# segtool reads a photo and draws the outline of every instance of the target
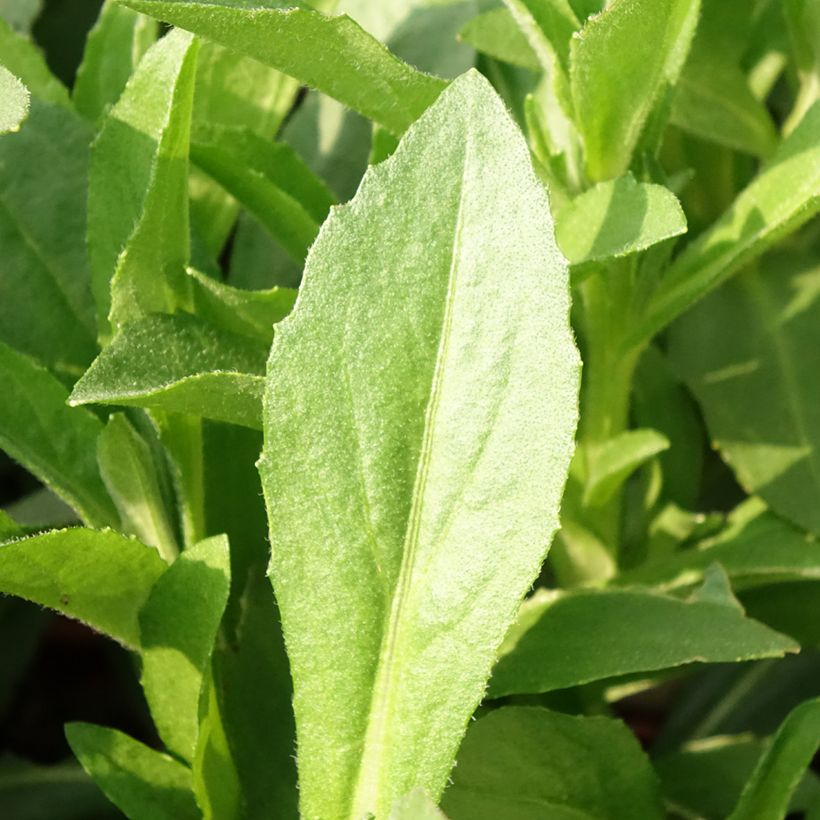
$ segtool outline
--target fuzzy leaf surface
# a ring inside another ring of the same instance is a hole
[[[532,170],[524,141],[485,79],[473,71],[459,78],[406,136],[391,158],[368,172],[353,202],[332,212],[311,251],[297,308],[277,329],[268,370],[263,458],[260,463],[272,538],[271,574],[280,606],[294,679],[303,814],[333,818],[388,814],[393,801],[419,785],[436,798],[442,790],[466,722],[481,697],[492,659],[521,597],[537,572],[555,527],[576,421],[578,359],[568,326],[567,271],[554,242],[548,201]]]
[[[28,114],[30,102],[30,93],[23,83],[0,64],[0,134],[4,134],[17,132]]]

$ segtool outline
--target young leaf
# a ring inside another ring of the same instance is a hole
[[[132,8],[186,29],[256,59],[297,79],[302,83],[325,93],[377,122],[397,135],[403,133],[438,96],[446,85],[445,81],[418,71],[397,58],[347,16],[329,17],[304,5],[295,5],[284,0],[275,0],[260,8],[229,2],[146,0],[120,0]],[[322,54],[321,61],[314,58],[317,52]]]
[[[193,761],[200,725],[200,705],[217,631],[227,600],[230,583],[229,548],[225,536],[216,536],[187,548],[157,582],[139,615],[143,689],[161,737],[169,750],[188,762]]]
[[[72,528],[24,538],[0,546],[0,592],[15,595],[48,607],[87,624],[131,648],[139,647],[138,614],[152,587],[167,567],[154,549],[113,532]]]
[[[764,251],[776,241],[795,231],[820,210],[820,101],[809,110],[796,130],[784,140],[771,160],[760,173],[741,193],[722,217],[687,247],[665,274],[662,283],[630,340],[636,344],[644,342],[676,318],[694,303]]]
[[[815,256],[785,251],[771,254],[721,288],[683,317],[672,333],[671,361],[697,398],[704,413],[709,433],[746,491],[759,495],[779,514],[816,533],[820,533],[820,509],[816,503],[820,489],[820,416],[814,374],[820,365],[818,320],[820,307],[816,294],[820,283],[820,267]]]
[[[660,797],[659,783],[647,757],[628,728],[618,721],[603,717],[580,717],[562,714],[537,707],[509,707],[492,712],[471,725],[460,751],[452,782],[443,799],[443,809],[452,820],[527,820],[538,817],[562,820],[658,820],[665,816]]]
[[[19,131],[21,125],[28,115],[30,102],[30,93],[23,83],[0,64],[0,134],[14,133]]]
[[[686,232],[686,218],[676,197],[664,186],[636,182],[631,173],[615,180],[600,183],[574,199],[561,210],[556,218],[556,238],[563,253],[572,264],[623,256],[640,251],[666,239]]]
[[[604,443],[592,464],[584,489],[584,505],[599,506],[606,503],[633,472],[652,458],[669,448],[669,440],[657,431],[648,429],[637,429],[624,432]]]
[[[190,34],[174,30],[157,42],[146,54],[116,105],[109,111],[94,146],[89,183],[89,214],[88,243],[99,326],[104,336],[110,319],[115,327],[149,312],[170,312],[188,301],[189,281],[183,270],[188,261],[187,157],[197,49]]]
[[[696,662],[717,663],[781,656],[800,649],[792,640],[745,616],[732,599],[732,605],[694,598],[687,601],[640,589],[618,590],[613,589],[535,596],[525,603],[519,616],[519,622],[508,637],[490,683],[490,695],[497,698],[507,694],[546,692],[631,673],[657,671]],[[686,641],[677,640],[685,633]]]
[[[152,749],[117,730],[81,723],[71,723],[66,726],[66,736],[72,750],[84,768],[110,800],[132,820],[201,820],[202,816],[196,804],[191,788],[191,773],[189,769],[169,756]]]
[[[507,7],[497,7],[476,16],[459,32],[459,38],[475,47],[479,51],[495,59],[535,71],[541,70],[541,63]]]
[[[204,417],[257,428],[261,428],[261,401],[264,385],[265,349],[253,340],[224,331],[184,314],[172,316],[156,314],[124,326],[75,386],[69,400],[72,406],[95,403],[145,407]]]
[[[85,522],[92,526],[110,526],[118,523],[118,516],[101,480],[94,455],[97,437],[103,426],[93,414],[85,410],[73,410],[66,406],[69,391],[54,376],[33,360],[0,343],[0,380],[4,387],[0,394],[0,447],[39,478],[78,512]]]
[[[78,69],[72,95],[75,108],[84,116],[93,122],[98,120],[110,106],[116,103],[144,54],[157,38],[157,25],[155,21],[117,4],[112,0],[105,0],[96,23],[88,35],[82,61]]]
[[[39,359],[47,366],[73,379],[86,367],[96,353],[94,315],[84,237],[86,221],[86,193],[90,130],[81,118],[66,109],[33,98],[29,116],[19,133],[0,137],[0,244],[3,250],[2,295],[0,302],[0,340]]]
[[[422,789],[415,789],[394,803],[389,816],[389,820],[448,820],[443,813]]]
[[[173,528],[162,494],[153,457],[149,446],[129,422],[125,415],[117,413],[112,415],[97,441],[97,458],[101,475],[110,495],[119,511],[126,531],[131,532],[147,545],[155,547],[166,561],[172,563],[179,550]]]
[[[791,797],[820,745],[820,699],[805,701],[792,711],[781,726],[769,747],[759,761],[729,820],[779,820],[786,815]]]
[[[277,329],[268,370],[262,475],[273,546],[271,568],[293,669],[303,814],[330,818],[388,813],[393,801],[418,785],[438,797],[468,718],[480,699],[492,659],[520,599],[537,572],[554,529],[575,430],[579,363],[567,322],[567,273],[554,242],[547,195],[533,174],[525,144],[487,81],[472,71],[458,79],[408,134],[390,159],[368,172],[353,202],[331,213],[312,249],[296,310]]]
[[[577,124],[583,140],[589,176],[595,181],[617,177],[627,170],[648,118],[669,87],[675,83],[685,62],[699,14],[699,0],[622,0],[608,6],[601,14],[591,17],[578,35],[572,39],[570,54],[570,79]]]
[[[196,314],[212,324],[234,333],[255,338],[269,347],[273,336],[273,326],[289,314],[296,300],[297,291],[291,288],[277,287],[262,291],[236,288],[189,268],[188,273],[193,279],[193,303]]]
[[[301,263],[335,199],[323,182],[315,176],[289,145],[266,140],[244,129],[210,128],[196,132],[191,148],[191,159],[245,206],[293,258]]]

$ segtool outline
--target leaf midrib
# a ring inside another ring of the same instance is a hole
[[[458,207],[456,215],[449,273],[441,329],[441,336],[434,366],[415,481],[399,573],[383,634],[383,640],[374,680],[373,696],[355,785],[351,797],[351,819],[355,820],[377,809],[382,783],[382,753],[394,688],[392,684],[398,636],[403,619],[403,611],[410,587],[417,556],[420,527],[431,460],[436,421],[441,399],[441,391],[451,338],[464,216],[464,191],[472,145],[469,123],[465,133],[462,172],[458,190]],[[465,122],[470,123],[471,112],[465,112]]]

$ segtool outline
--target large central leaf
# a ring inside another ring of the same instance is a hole
[[[541,564],[558,521],[558,507],[573,446],[579,367],[568,320],[567,268],[555,245],[547,196],[533,174],[525,143],[487,81],[472,71],[457,80],[406,135],[393,157],[368,172],[353,202],[332,211],[308,257],[304,282],[294,313],[279,326],[271,354],[265,408],[265,447],[260,466],[268,509],[272,544],[271,574],[281,608],[294,682],[303,817],[335,818],[386,817],[393,800],[417,786],[439,796],[469,718],[481,697],[498,645]]]

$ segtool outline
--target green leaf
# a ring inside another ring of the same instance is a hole
[[[745,616],[733,600],[731,605],[695,598],[684,600],[636,588],[632,589],[583,590],[570,593],[540,592],[523,604],[518,623],[507,637],[489,687],[490,697],[500,697],[507,694],[547,692],[632,673],[657,671],[696,662],[707,663],[731,662],[781,656],[800,649],[792,640]]]
[[[739,195],[723,216],[686,248],[666,272],[662,283],[629,341],[639,344],[650,338],[696,302],[776,242],[799,228],[820,210],[820,101],[809,110],[796,130],[784,140],[771,160],[760,173]]]
[[[147,52],[116,105],[110,111],[95,142],[90,172],[88,245],[92,272],[92,287],[97,305],[98,324],[104,336],[110,319],[114,327],[150,312],[171,312],[175,307],[187,304],[189,283],[183,267],[188,263],[187,157],[197,49],[190,34],[175,30],[161,39]]]
[[[0,510],[0,542],[5,541],[22,534],[22,529],[5,510]]]
[[[124,326],[75,386],[69,400],[72,406],[94,403],[144,407],[204,417],[257,428],[261,428],[261,401],[264,385],[265,349],[256,342],[209,325],[191,316],[156,314]]]
[[[262,474],[273,547],[271,574],[282,613],[294,679],[303,814],[329,818],[388,813],[393,801],[417,786],[439,796],[466,723],[481,697],[491,662],[521,597],[535,576],[555,527],[575,429],[579,363],[567,322],[567,273],[554,242],[546,194],[533,173],[524,141],[485,79],[473,71],[458,79],[407,135],[391,158],[368,172],[353,202],[332,212],[310,253],[297,308],[277,329],[268,370]]]
[[[66,726],[66,736],[73,751],[86,771],[110,800],[132,820],[201,820],[202,816],[196,805],[191,788],[191,774],[189,769],[169,756],[153,750],[117,730],[81,723],[71,723]]]
[[[389,820],[448,820],[443,813],[422,789],[415,789],[394,803],[389,816]]]
[[[549,72],[552,68],[552,60],[547,54],[555,54],[563,71],[567,70],[570,50],[570,40],[580,25],[568,0],[505,0],[505,4],[510,10],[522,31],[526,36],[543,69]]]
[[[696,26],[699,12],[699,0],[625,0],[610,5],[600,14],[590,18],[580,33],[572,41],[570,51],[570,79],[577,124],[583,140],[589,176],[595,181],[621,176],[628,168],[650,114],[677,79],[683,67]]]
[[[78,512],[85,522],[93,526],[115,525],[118,521],[118,516],[101,480],[94,456],[97,438],[103,426],[93,414],[85,410],[73,410],[65,405],[69,392],[54,376],[33,360],[0,343],[0,380],[4,387],[0,394],[0,447],[45,483]]]
[[[143,543],[155,547],[166,561],[172,562],[179,551],[171,520],[162,493],[154,460],[149,446],[137,432],[124,415],[118,413],[112,415],[97,441],[97,457],[101,476],[110,495],[118,509],[126,530],[138,537]]]
[[[144,54],[157,38],[157,25],[155,21],[117,4],[111,0],[105,0],[96,23],[88,35],[82,59],[72,92],[72,97],[76,110],[92,122],[101,118],[108,108],[116,103]]]
[[[0,18],[4,19],[14,30],[26,32],[29,31],[36,18],[42,11],[43,0],[5,0],[0,6]]]
[[[815,255],[785,251],[768,255],[760,263],[724,285],[680,320],[674,328],[670,350],[672,363],[697,397],[705,416],[710,436],[746,491],[760,496],[778,513],[816,533],[820,533],[820,509],[816,503],[820,489],[820,417],[814,372],[820,365],[818,321],[820,317],[820,268]]]
[[[86,218],[86,191],[90,130],[78,116],[60,107],[41,102],[34,97],[29,116],[19,133],[0,137],[0,246],[3,250],[3,294],[0,303],[0,340],[35,357],[59,373],[74,379],[86,367],[96,353],[94,315],[84,241]]]
[[[389,51],[347,16],[328,17],[306,6],[275,0],[260,9],[243,0],[231,3],[154,0],[127,0],[126,5],[188,30],[254,58],[295,78],[304,84],[322,91],[399,135],[436,99],[446,85],[444,81],[416,70],[392,55]]]
[[[193,760],[199,732],[201,698],[217,631],[227,600],[230,583],[229,547],[225,536],[215,536],[186,549],[157,582],[139,615],[143,689],[161,737],[170,751],[188,762]]]
[[[30,93],[23,83],[0,64],[0,134],[13,133],[19,131],[21,125],[28,115],[30,102]]]
[[[152,587],[167,567],[154,549],[111,531],[97,531],[79,528],[54,531],[17,540],[0,546],[0,591],[29,600],[83,622],[131,648],[139,647],[138,614]]]
[[[607,441],[602,445],[591,465],[591,469],[584,486],[584,505],[599,506],[608,502],[619,488],[638,468],[669,447],[669,440],[659,432],[649,429],[639,429],[626,431]]]
[[[474,17],[459,33],[460,38],[481,52],[496,59],[534,71],[541,70],[541,63],[507,7],[497,7]]]
[[[269,346],[273,336],[273,326],[290,313],[297,295],[296,289],[280,287],[259,291],[236,288],[189,268],[188,272],[194,281],[193,302],[196,314],[212,324],[234,333],[251,337]]]
[[[203,170],[219,183],[256,217],[260,223],[296,261],[301,263],[335,199],[326,186],[287,144],[270,142],[245,129],[212,128],[198,130],[191,146],[191,159]]]
[[[760,759],[729,820],[779,820],[787,813],[791,797],[820,745],[820,699],[806,701],[792,711],[781,726],[765,753]]]
[[[53,75],[49,69],[42,54],[30,39],[14,32],[4,20],[0,18],[0,51],[3,66],[20,80],[36,98],[49,103],[67,108],[71,107],[67,90]]]
[[[623,256],[643,250],[659,242],[686,232],[686,218],[676,197],[666,188],[660,185],[636,182],[631,173],[615,180],[600,183],[574,199],[561,209],[556,219],[556,238],[563,253],[572,264]]]
[[[453,820],[528,820],[539,817],[554,820],[660,820],[665,816],[661,802],[658,782],[647,757],[628,728],[618,721],[603,717],[575,717],[536,707],[508,707],[492,712],[471,725],[461,749],[451,785],[445,794],[442,807]]]

